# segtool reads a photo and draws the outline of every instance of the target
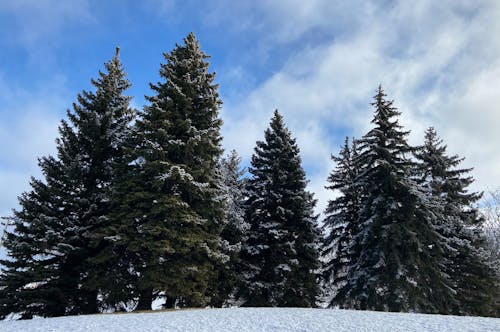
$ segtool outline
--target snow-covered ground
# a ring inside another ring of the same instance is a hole
[[[66,317],[17,321],[0,321],[0,331],[11,332],[33,332],[42,331],[81,332],[86,331],[120,332],[127,331],[142,332],[205,331],[209,332],[228,331],[244,332],[249,331],[288,331],[312,332],[317,331],[387,331],[391,332],[410,331],[455,331],[469,331],[473,332],[486,331],[500,332],[500,319],[488,318],[413,314],[387,313],[362,311],[315,309],[276,308],[234,308],[230,309],[213,309],[185,310],[147,313],[111,314]]]

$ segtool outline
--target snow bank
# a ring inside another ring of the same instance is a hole
[[[19,332],[35,332],[40,331],[49,332],[81,332],[85,331],[106,332],[141,331],[153,332],[202,331],[212,332],[225,331],[236,331],[240,332],[253,331],[288,331],[306,332],[323,331],[388,331],[393,332],[420,331],[475,331],[500,331],[500,319],[488,318],[413,314],[388,313],[361,311],[316,309],[276,308],[235,308],[231,309],[208,309],[130,314],[108,314],[66,317],[20,321],[0,321],[0,331]]]

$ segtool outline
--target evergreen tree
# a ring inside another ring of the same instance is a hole
[[[299,154],[299,148],[284,124],[282,117],[276,110],[269,127],[265,132],[265,141],[258,141],[252,158],[250,172],[253,176],[248,181],[247,189],[248,193],[246,216],[250,229],[246,237],[246,242],[241,253],[244,275],[244,285],[240,292],[246,306],[285,306],[308,307],[314,306],[319,291],[317,283],[319,266],[318,255],[318,242],[319,234],[316,224],[317,217],[312,210],[316,202],[306,190],[307,183]]]
[[[484,205],[483,214],[485,221],[483,228],[488,244],[487,246],[488,250],[489,260],[496,270],[500,281],[500,190],[496,190],[488,193],[488,197],[482,200],[482,205]]]
[[[236,287],[240,283],[241,277],[239,270],[240,268],[240,261],[239,257],[244,237],[249,228],[249,226],[244,217],[244,203],[246,198],[245,181],[243,177],[245,170],[240,167],[241,159],[235,150],[232,150],[229,155],[221,159],[221,169],[223,185],[223,190],[226,202],[226,209],[223,228],[221,233],[223,253],[229,257],[229,259],[226,264],[221,265],[219,268],[215,285],[217,289],[212,298],[210,304],[217,307],[221,306],[228,300],[234,300]]]
[[[325,188],[336,191],[339,195],[329,201],[325,213],[324,228],[326,231],[326,236],[324,240],[322,256],[324,257],[323,270],[323,280],[327,302],[330,307],[337,306],[342,307],[345,294],[349,267],[354,263],[356,258],[353,251],[353,236],[356,232],[356,228],[360,206],[360,196],[361,190],[357,187],[355,182],[360,170],[354,162],[357,158],[357,148],[355,139],[350,146],[347,136],[345,142],[338,156],[332,156],[332,160],[336,162],[336,166],[328,178],[330,185]]]
[[[220,130],[222,122],[218,114],[221,103],[214,80],[215,74],[208,72],[207,56],[201,49],[195,37],[191,32],[184,40],[183,45],[177,45],[172,52],[164,54],[167,63],[161,64],[160,73],[163,82],[151,85],[154,95],[146,98],[150,103],[145,107],[136,123],[127,165],[117,180],[112,201],[111,226],[102,230],[108,242],[109,250],[99,258],[101,266],[115,266],[105,273],[110,280],[115,269],[121,270],[120,274],[138,298],[137,310],[151,309],[152,299],[159,295],[166,296],[166,306],[202,306],[210,301],[209,287],[216,275],[216,267],[227,257],[221,253],[220,234],[224,216],[224,199],[222,193],[220,171],[218,165],[222,152]]]
[[[471,169],[462,169],[458,167],[464,159],[457,156],[447,156],[446,147],[432,127],[425,132],[425,143],[415,154],[419,162],[418,169],[419,181],[428,191],[437,203],[434,210],[437,217],[435,226],[446,242],[446,262],[445,271],[449,278],[456,295],[455,300],[451,313],[471,315],[500,315],[499,303],[495,301],[500,297],[499,284],[494,270],[489,264],[485,250],[486,240],[482,231],[481,227],[484,220],[474,205],[481,197],[481,193],[471,192],[467,189],[474,179],[469,175]]]
[[[128,132],[128,125],[133,115],[129,105],[130,97],[122,95],[130,85],[125,76],[117,50],[116,55],[105,66],[106,72],[100,72],[98,80],[92,80],[96,92],[83,91],[78,97],[78,103],[73,104],[73,111],[68,111],[69,122],[63,120],[59,128],[60,137],[57,141],[58,159],[50,156],[38,160],[46,181],[31,179],[31,190],[19,198],[20,207],[10,219],[15,229],[8,234],[5,244],[10,258],[1,263],[6,267],[0,280],[2,313],[21,312],[27,318],[33,315],[54,316],[68,314],[93,313],[98,311],[97,292],[84,287],[91,266],[87,259],[96,254],[98,249],[91,246],[90,241],[93,230],[108,222],[106,215],[109,209],[110,183],[113,176],[113,163],[123,155],[121,145]]]
[[[384,90],[380,86],[372,104],[375,108],[374,127],[359,140],[359,154],[355,162],[361,170],[356,179],[356,186],[361,189],[362,200],[352,249],[356,258],[348,273],[345,296],[339,299],[342,307],[369,310],[432,312],[446,312],[450,292],[442,273],[442,247],[439,235],[435,230],[431,221],[432,215],[428,208],[427,201],[422,191],[412,178],[414,164],[409,158],[414,149],[408,145],[406,139],[408,132],[403,131],[396,117],[401,114],[392,106],[394,102],[386,100]]]

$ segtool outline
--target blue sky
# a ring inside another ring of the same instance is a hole
[[[58,123],[82,89],[91,89],[90,80],[113,54],[115,46],[121,46],[121,57],[133,86],[129,91],[137,108],[144,106],[144,95],[150,94],[148,83],[157,81],[162,52],[168,52],[191,31],[195,32],[204,50],[212,56],[211,69],[216,72],[224,104],[222,108],[224,145],[227,150],[234,148],[248,161],[256,140],[262,138],[274,108],[280,109],[300,146],[311,189],[319,200],[318,210],[323,209],[330,194],[323,188],[332,165],[329,153],[337,153],[345,135],[361,136],[369,127],[372,111],[370,103],[379,82],[403,113],[402,122],[412,132],[410,142],[421,143],[424,129],[433,124],[448,145],[450,152],[466,157],[465,165],[474,167],[475,189],[486,190],[500,187],[500,38],[500,2],[494,0],[462,1],[335,1],[331,0],[175,1],[18,0],[0,2],[0,215],[7,215],[16,204],[16,196],[27,189],[30,176],[41,176],[36,164],[36,157],[54,153]]]

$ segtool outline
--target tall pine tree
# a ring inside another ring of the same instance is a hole
[[[240,254],[245,235],[249,228],[249,224],[245,221],[245,214],[244,205],[246,197],[244,170],[240,167],[241,160],[236,151],[232,150],[228,155],[221,159],[221,170],[223,187],[223,191],[226,203],[226,209],[223,228],[221,233],[223,253],[230,258],[226,263],[219,266],[217,277],[215,284],[216,289],[212,298],[210,304],[214,306],[219,307],[225,304],[229,301],[235,302],[235,292],[241,281],[240,262]]]
[[[269,127],[265,132],[265,141],[258,141],[252,158],[250,172],[252,176],[248,181],[248,196],[246,217],[250,227],[241,255],[244,273],[244,285],[240,292],[246,306],[287,306],[308,307],[315,306],[318,293],[318,271],[319,267],[318,252],[319,233],[316,224],[317,218],[313,210],[315,201],[306,189],[307,183],[299,154],[299,148],[284,124],[282,116],[276,110]]]
[[[172,52],[164,54],[166,63],[161,64],[160,75],[163,81],[150,86],[154,94],[146,99],[149,103],[140,114],[135,127],[126,169],[122,170],[116,182],[113,198],[113,210],[110,216],[111,226],[103,230],[109,249],[98,258],[101,266],[107,267],[103,273],[109,281],[116,269],[138,299],[137,310],[151,309],[152,299],[159,295],[166,296],[166,306],[205,306],[215,294],[211,293],[217,267],[227,257],[222,254],[220,236],[224,215],[224,198],[222,194],[219,160],[222,153],[220,130],[222,122],[219,116],[220,100],[214,74],[209,72],[208,56],[201,49],[196,37],[191,33]]]
[[[347,137],[338,157],[332,155],[332,160],[336,161],[336,166],[328,178],[329,185],[325,188],[336,191],[337,196],[328,202],[325,212],[324,228],[326,232],[324,241],[322,254],[324,258],[323,269],[323,283],[325,299],[330,307],[337,306],[343,307],[343,303],[349,274],[349,269],[356,259],[353,249],[353,236],[356,232],[361,199],[360,195],[361,191],[355,182],[360,170],[354,162],[357,158],[357,147],[354,139],[351,145]]]
[[[386,100],[383,90],[380,86],[373,102],[375,113],[372,122],[375,127],[359,140],[359,154],[355,162],[361,170],[356,179],[356,185],[360,188],[362,201],[352,248],[355,254],[355,264],[349,268],[345,295],[342,300],[342,307],[359,309],[391,311],[447,312],[447,300],[450,294],[449,288],[442,274],[442,248],[439,235],[435,230],[431,221],[432,214],[427,208],[426,197],[412,178],[414,165],[410,158],[414,149],[408,145],[406,138],[408,134],[399,124],[397,118],[401,114],[393,106],[393,102]]]
[[[22,195],[19,200],[20,207],[11,218],[15,230],[8,234],[5,243],[10,259],[2,262],[5,267],[0,280],[2,313],[21,312],[24,317],[39,316],[55,316],[67,314],[93,313],[98,311],[97,292],[84,287],[91,266],[87,258],[97,254],[97,248],[90,246],[91,232],[109,221],[106,217],[109,209],[110,185],[114,170],[112,164],[123,155],[122,142],[128,134],[128,125],[134,115],[129,106],[130,98],[122,93],[131,85],[125,78],[125,74],[119,59],[118,49],[112,60],[105,64],[106,72],[100,72],[98,79],[92,81],[96,92],[83,91],[78,97],[78,103],[73,104],[73,111],[68,111],[69,122],[63,120],[59,128],[60,136],[56,141],[58,153],[57,159],[50,156],[39,159],[39,164],[44,176],[44,181],[35,179],[31,181],[32,190]]]
[[[455,155],[449,157],[446,152],[447,148],[437,134],[436,130],[431,127],[426,131],[424,145],[417,150],[415,154],[419,162],[418,169],[419,182],[426,188],[436,203],[434,209],[436,216],[435,227],[446,241],[446,259],[445,271],[449,278],[455,293],[453,305],[450,313],[472,315],[500,315],[500,309],[497,300],[500,296],[499,285],[494,269],[490,266],[484,251],[486,241],[481,226],[484,220],[474,204],[481,198],[481,193],[471,192],[467,189],[474,180],[469,174],[471,169],[458,168],[463,159]]]

